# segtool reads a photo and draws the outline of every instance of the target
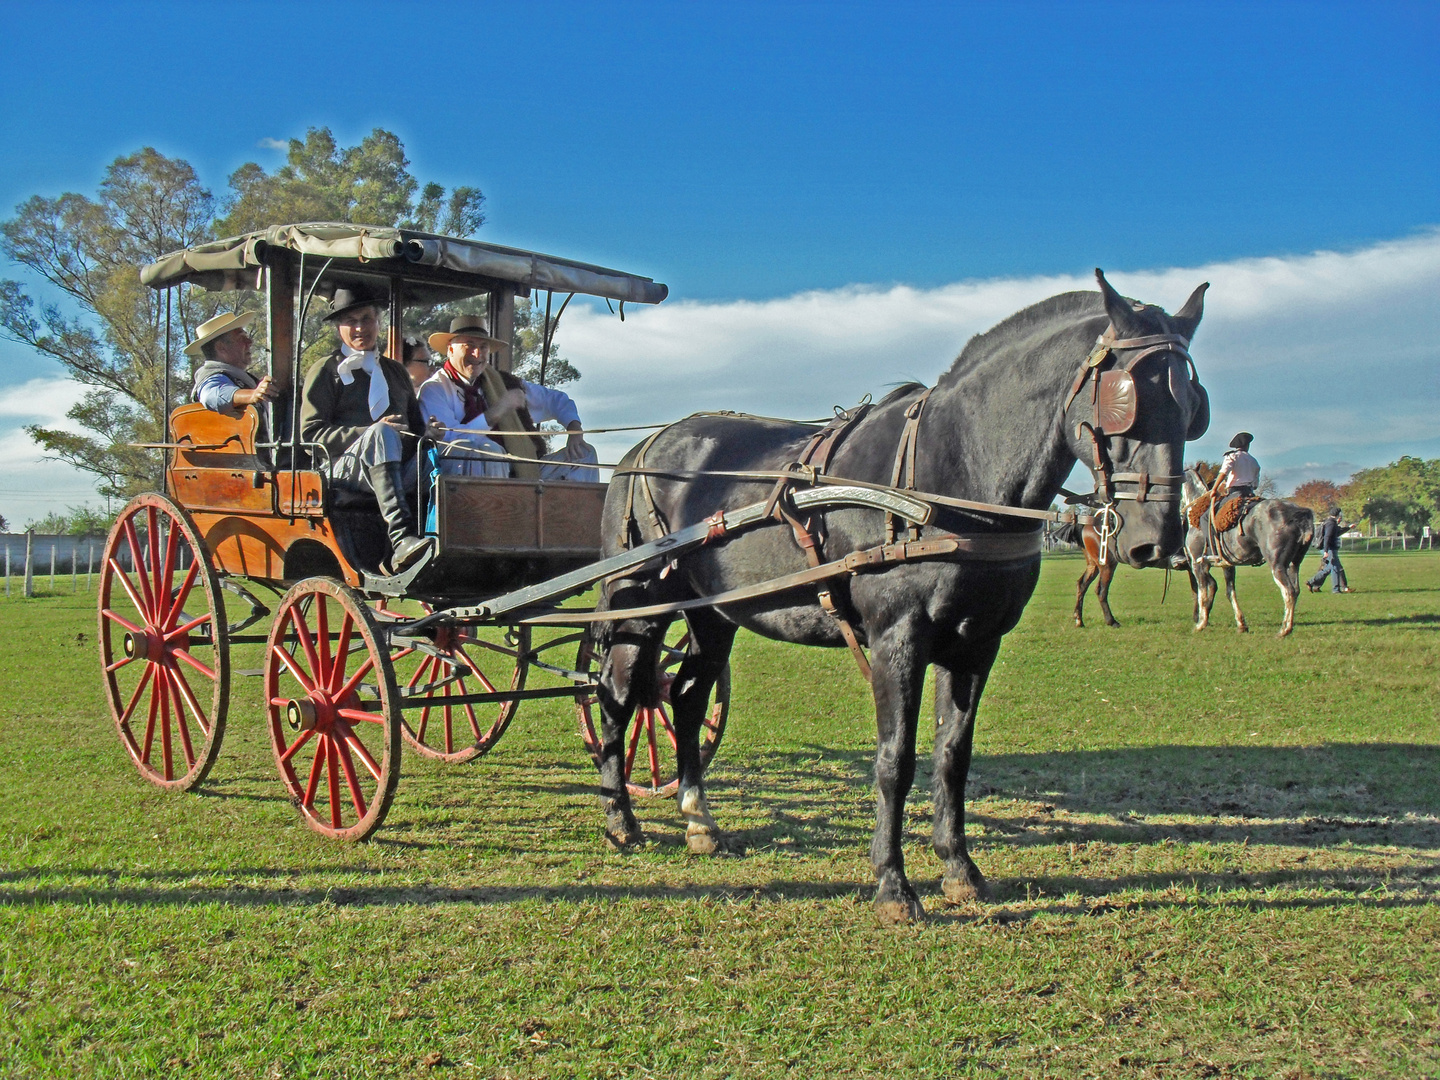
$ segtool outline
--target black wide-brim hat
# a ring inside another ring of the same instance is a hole
[[[336,290],[323,321],[332,323],[348,311],[360,307],[380,307],[384,303],[383,299],[362,289],[342,288]]]
[[[1248,449],[1249,445],[1253,442],[1253,436],[1250,432],[1241,431],[1234,436],[1229,444],[1230,447],[1244,451]]]

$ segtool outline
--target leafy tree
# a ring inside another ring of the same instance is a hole
[[[8,522],[4,516],[0,514],[0,533],[9,532],[9,527]]]
[[[1331,507],[1339,505],[1341,501],[1341,488],[1329,480],[1321,479],[1311,479],[1297,486],[1290,500],[1320,515],[1327,513]]]
[[[542,383],[541,372],[545,316],[544,308],[530,300],[517,299],[514,318],[515,334],[512,363],[512,373],[531,382]],[[544,385],[553,387],[580,380],[580,372],[566,359],[559,354],[552,337],[550,352],[545,367]]]
[[[0,333],[59,363],[87,392],[68,415],[84,433],[32,426],[26,430],[47,453],[95,477],[100,495],[122,498],[161,485],[161,455],[130,444],[162,441],[169,408],[187,397],[194,365],[182,351],[199,324],[219,310],[257,304],[257,297],[179,288],[170,291],[170,335],[166,337],[166,296],[139,283],[139,268],[167,253],[212,239],[278,223],[323,220],[406,226],[470,236],[484,224],[483,195],[477,187],[421,186],[409,172],[403,146],[394,134],[377,128],[355,147],[341,147],[327,128],[314,128],[289,144],[286,163],[271,173],[250,162],[230,176],[230,195],[221,206],[188,163],[147,147],[111,162],[94,197],[75,193],[28,198],[0,228],[0,251],[31,274],[44,293],[20,281],[0,280]],[[167,345],[171,360],[171,401],[163,401]]]
[[[1425,525],[1440,527],[1440,459],[1425,460],[1411,456],[1405,456],[1384,467],[1362,470],[1354,474],[1343,492],[1342,504],[1348,516],[1367,518],[1377,526],[1400,529],[1412,535],[1419,535]]]
[[[409,227],[461,236],[470,236],[484,224],[484,194],[476,187],[459,187],[448,193],[435,182],[424,185],[418,202],[413,201],[419,182],[410,174],[403,146],[396,135],[377,127],[355,147],[340,147],[329,128],[310,128],[303,139],[290,139],[286,163],[269,174],[257,163],[245,163],[228,178],[232,195],[226,214],[217,223],[217,235],[237,235],[279,223],[329,221]]]
[[[53,511],[40,518],[27,521],[25,529],[43,535],[63,535],[67,532],[68,518],[64,515]]]
[[[66,303],[39,303],[20,281],[0,281],[0,333],[60,363],[72,379],[87,387],[87,393],[67,414],[89,434],[32,426],[26,430],[49,454],[96,476],[101,495],[121,497],[159,484],[160,460],[155,452],[132,448],[128,443],[160,440],[164,427],[165,298],[139,283],[139,266],[167,252],[208,239],[214,214],[214,200],[189,164],[146,148],[111,162],[94,198],[69,192],[54,199],[36,195],[19,206],[14,217],[0,225],[0,251],[54,287]],[[172,307],[171,359],[184,359],[180,348],[198,323],[216,310],[213,297],[197,302],[185,291]]]

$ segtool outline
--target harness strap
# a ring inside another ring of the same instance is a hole
[[[890,487],[912,490],[915,482],[915,465],[920,421],[925,407],[934,388],[927,388],[905,411],[906,422],[897,447]],[[885,519],[885,542],[894,543],[896,536],[895,515],[887,513]],[[910,522],[909,531],[910,539],[918,539],[920,534],[919,525]]]
[[[569,626],[670,614],[696,608],[713,607],[750,600],[844,575],[851,576],[899,563],[927,560],[1013,562],[1038,556],[1042,549],[1042,533],[1037,532],[962,535],[949,533],[920,540],[879,545],[850,553],[843,558],[770,580],[705,597],[639,607],[598,611],[559,612],[515,620],[520,624]]]

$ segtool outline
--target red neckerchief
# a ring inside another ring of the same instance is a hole
[[[477,378],[474,383],[467,381],[447,358],[443,370],[461,390],[464,398],[461,423],[466,424],[472,419],[485,411],[485,399]]]

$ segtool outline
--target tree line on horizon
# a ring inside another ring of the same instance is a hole
[[[1291,500],[1314,511],[1318,516],[1328,513],[1332,507],[1339,507],[1345,521],[1420,536],[1427,525],[1433,533],[1440,532],[1440,459],[1424,459],[1408,455],[1384,466],[1359,470],[1344,483],[1339,485],[1324,479],[1309,480],[1297,486]]]
[[[182,352],[200,324],[221,311],[257,308],[257,295],[215,292],[183,286],[165,293],[140,284],[140,267],[178,249],[279,224],[309,221],[341,221],[401,227],[462,237],[474,236],[485,223],[485,196],[478,187],[423,184],[411,173],[403,144],[395,134],[378,127],[354,146],[342,146],[328,128],[310,128],[303,139],[289,139],[285,162],[269,172],[254,161],[242,165],[227,178],[227,191],[215,196],[190,163],[146,147],[110,162],[94,194],[33,195],[0,224],[0,252],[29,275],[30,281],[0,280],[0,334],[59,364],[86,392],[67,415],[84,433],[33,425],[24,429],[47,455],[93,476],[102,498],[126,500],[138,492],[162,488],[161,455],[130,444],[164,441],[169,410],[189,399],[196,362]],[[537,381],[544,315],[522,299],[516,306],[515,373]],[[578,372],[552,349],[544,380],[551,385],[579,378]],[[305,354],[311,358],[335,347],[324,326]],[[166,346],[171,358],[169,401],[164,400]],[[257,325],[257,364],[266,343],[266,330]],[[59,518],[82,520],[86,508],[72,508]]]

